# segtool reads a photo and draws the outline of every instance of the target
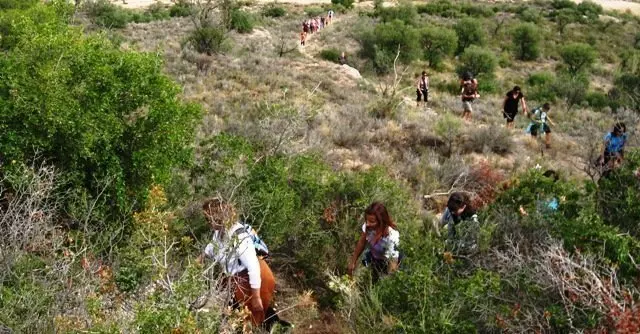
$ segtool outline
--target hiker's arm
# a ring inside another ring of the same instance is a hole
[[[508,99],[508,97],[505,97],[504,101],[503,99],[503,109],[504,111],[506,107],[506,103]]]
[[[355,269],[358,259],[364,250],[366,245],[366,233],[362,232],[353,254],[350,260],[348,268],[348,273],[350,276],[353,275],[353,270]]]
[[[248,272],[249,280],[250,285],[252,290],[256,289],[259,291],[261,285],[261,281],[260,264],[252,240],[248,237],[244,237],[241,241],[237,248],[237,252],[238,258],[241,264],[245,266]]]
[[[400,238],[399,234],[396,230],[391,230],[388,235],[389,241],[389,245],[387,248],[385,255],[388,261],[387,273],[392,273],[396,271],[398,267],[398,264],[400,256],[399,248]]]
[[[556,125],[551,118],[547,115],[547,117],[546,117],[550,124],[554,126],[556,126]]]
[[[388,274],[394,273],[398,268],[398,259],[396,258],[394,259],[390,259],[388,262],[388,266],[387,270]]]
[[[524,97],[523,96],[521,100],[523,111],[523,112],[526,116],[528,113],[526,102]]]
[[[425,82],[426,87],[425,87],[428,91],[429,87],[429,77],[426,77]]]

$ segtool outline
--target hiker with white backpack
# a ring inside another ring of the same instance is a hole
[[[227,283],[233,293],[234,305],[247,307],[251,313],[250,321],[255,325],[270,328],[276,321],[285,326],[290,325],[279,319],[272,306],[272,299],[276,285],[274,276],[265,258],[269,253],[265,244],[250,226],[239,221],[235,208],[230,204],[218,198],[214,198],[204,202],[202,209],[205,217],[214,232],[212,240],[206,247],[200,261],[205,257],[215,261],[215,263],[220,264],[227,277]]]

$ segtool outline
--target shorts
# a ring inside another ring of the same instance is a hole
[[[428,102],[428,90],[429,89],[425,90],[416,89],[417,99],[418,103],[419,102],[421,101],[421,97],[423,98],[424,102]]]
[[[533,125],[535,126],[532,126],[530,132],[532,136],[537,136],[538,129],[541,127],[537,125]],[[546,134],[551,133],[550,127],[546,124],[543,124],[542,127],[543,132],[548,133]]]
[[[473,110],[472,108],[473,100],[470,100],[466,101],[462,101],[463,111],[466,112],[472,112]]]
[[[503,116],[507,121],[509,123],[513,122],[515,118],[516,114],[517,116],[518,111],[517,110],[515,111],[503,111]]]

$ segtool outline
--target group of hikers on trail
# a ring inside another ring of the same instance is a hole
[[[280,319],[274,308],[273,297],[276,287],[276,281],[267,261],[270,251],[252,227],[241,220],[233,205],[218,198],[214,198],[205,201],[202,207],[203,214],[213,231],[212,241],[208,244],[198,259],[200,264],[205,257],[220,265],[227,278],[223,284],[231,293],[233,307],[246,307],[251,315],[247,320],[268,330],[275,324],[285,327],[292,327],[290,323]],[[404,255],[400,249],[400,234],[397,226],[383,203],[374,201],[363,212],[364,221],[360,230],[360,236],[353,253],[348,262],[347,275],[352,276],[361,257],[361,264],[370,268],[372,283],[399,270]],[[458,191],[450,194],[440,221],[441,226],[447,226],[447,239],[453,242],[457,237],[456,226],[465,221],[478,223],[478,217],[468,192]],[[603,149],[596,163],[609,171],[622,163],[624,156],[624,149],[627,138],[625,123],[616,123],[611,132],[605,135]],[[552,194],[540,193],[536,204],[537,212],[541,213],[557,211],[561,202]],[[505,117],[512,122],[515,115],[508,100],[522,101],[523,109],[526,108],[521,92],[517,86],[505,98]],[[548,104],[533,111],[534,118],[543,119],[542,123],[531,122],[541,130],[550,133],[544,126],[545,114],[549,109]],[[558,180],[558,174],[552,170],[548,170],[542,174],[554,182]],[[521,206],[518,211],[524,216],[529,215]],[[420,92],[426,96],[428,92]]]
[[[317,16],[317,17],[305,20],[302,23],[302,30],[300,34],[300,45],[305,47],[306,43],[307,35],[316,33],[323,28],[331,23],[334,16],[334,10],[329,10],[326,16]]]
[[[506,127],[513,130],[515,118],[518,113],[518,107],[521,103],[523,113],[532,120],[531,121],[525,131],[533,137],[537,137],[538,133],[545,133],[545,147],[550,149],[551,131],[550,125],[556,126],[549,116],[551,108],[550,103],[545,103],[529,112],[525,99],[520,86],[516,86],[506,94],[503,103],[503,116],[506,121]],[[478,80],[469,72],[464,72],[460,79],[460,96],[462,104],[462,118],[466,121],[471,121],[474,101],[480,97],[478,90]],[[423,71],[416,83],[417,107],[420,107],[421,102],[429,102],[429,78],[427,72]]]

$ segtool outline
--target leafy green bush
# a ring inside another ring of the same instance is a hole
[[[485,18],[489,18],[494,16],[495,14],[491,7],[484,4],[461,3],[459,9],[460,12],[472,17]]]
[[[627,107],[636,110],[640,107],[640,74],[634,73],[623,73],[616,78],[614,83],[615,83],[614,89],[612,89],[611,95],[617,105]]]
[[[451,55],[455,52],[457,45],[457,36],[455,31],[449,29],[437,27],[427,27],[420,30],[421,40],[421,44],[424,50],[424,57],[429,63],[429,67],[438,68],[444,58]]]
[[[581,2],[577,5],[577,9],[580,14],[587,17],[587,19],[591,22],[598,20],[599,16],[603,13],[603,7],[595,2],[587,0]]]
[[[342,6],[346,9],[351,9],[353,8],[354,0],[331,0],[331,3],[334,5],[338,6]]]
[[[609,97],[605,94],[601,92],[597,92],[591,91],[593,92],[588,92],[586,96],[585,95],[585,99],[590,107],[594,109],[594,110],[601,111],[608,106],[609,106]]]
[[[570,0],[554,0],[551,2],[551,6],[555,9],[566,9],[566,8],[570,9],[574,9],[578,6],[577,5],[576,3]]]
[[[84,3],[83,7],[89,17],[93,23],[99,26],[109,28],[124,28],[128,23],[132,21],[133,17],[131,12],[116,5],[107,0],[91,0]]]
[[[590,45],[582,43],[572,43],[563,47],[560,52],[562,58],[567,71],[570,76],[575,76],[582,72],[588,72],[596,61],[597,53]]]
[[[191,45],[197,52],[209,55],[222,53],[226,51],[228,46],[227,41],[227,35],[226,30],[220,27],[207,25],[202,27],[197,28],[192,31],[187,38],[187,43]]]
[[[459,12],[457,7],[451,1],[447,0],[437,0],[429,3],[418,5],[417,8],[418,13],[424,14],[435,15],[446,17],[458,17],[462,15]]]
[[[476,46],[468,47],[460,57],[460,63],[457,68],[456,72],[460,75],[467,72],[471,72],[475,76],[483,75],[491,77],[494,73],[497,63],[496,56],[489,50]]]
[[[584,100],[588,91],[589,85],[589,77],[583,73],[581,73],[575,76],[571,76],[566,74],[562,74],[556,79],[555,89],[559,97],[563,98],[567,104],[569,109],[576,105],[581,104]]]
[[[418,15],[415,7],[411,3],[407,2],[403,2],[399,5],[394,7],[390,7],[382,8],[378,10],[377,15],[381,18],[382,22],[391,22],[395,20],[399,20],[403,21],[406,25],[414,25],[416,21]]]
[[[625,154],[625,163],[622,167],[615,170],[608,176],[602,178],[599,182],[597,190],[597,198],[601,214],[605,222],[610,225],[619,227],[623,232],[627,232],[636,237],[640,236],[640,228],[637,223],[640,218],[640,208],[637,204],[640,192],[637,187],[633,186],[638,184],[639,180],[634,174],[640,165],[640,151],[634,150]]]
[[[264,7],[262,12],[263,16],[276,18],[280,17],[284,17],[286,15],[286,11],[285,8],[275,5],[269,5]]]
[[[0,9],[6,10],[11,9],[26,9],[31,7],[35,5],[40,1],[37,0],[0,0]]]
[[[565,8],[561,9],[555,13],[554,20],[557,23],[558,31],[562,34],[565,32],[566,26],[572,23],[580,21],[580,15],[575,9]]]
[[[169,11],[169,15],[172,17],[187,17],[193,14],[195,10],[195,9],[192,3],[188,0],[178,0],[174,5],[170,7]]]
[[[519,14],[522,21],[538,24],[544,19],[540,10],[534,7],[528,7]]]
[[[304,10],[305,14],[310,17],[315,17],[323,15],[325,12],[325,10],[323,8],[315,6],[308,6],[310,7],[305,7]]]
[[[364,31],[359,38],[360,43],[362,47],[360,52],[363,57],[371,61],[375,70],[379,73],[386,73],[390,71],[393,65],[393,62],[398,52],[400,61],[407,64],[419,57],[420,52],[419,43],[419,34],[416,29],[399,20],[391,22],[378,24],[372,29]]]
[[[454,29],[458,37],[458,46],[457,53],[459,54],[465,51],[469,46],[474,45],[480,46],[484,45],[486,37],[485,32],[479,20],[471,18],[465,18],[460,20],[454,25]]]
[[[239,9],[235,9],[231,15],[231,28],[235,30],[240,33],[248,33],[252,32],[255,24],[255,19],[252,14],[245,11]]]
[[[541,33],[533,23],[524,23],[515,27],[512,33],[513,42],[517,59],[527,61],[536,60],[540,53],[540,49],[539,45],[541,37]]]
[[[330,49],[325,49],[320,52],[320,56],[321,58],[335,63],[339,63],[339,59],[341,55],[340,51],[338,49],[334,48],[328,48]]]
[[[37,158],[52,162],[63,172],[69,188],[68,206],[75,196],[88,200],[96,199],[96,215],[105,214],[104,220],[127,212],[141,202],[152,183],[164,183],[170,178],[172,168],[190,161],[191,155],[190,145],[199,113],[197,106],[184,104],[177,97],[181,90],[162,71],[161,61],[157,55],[122,51],[103,36],[84,36],[81,31],[69,27],[55,15],[46,16],[55,9],[39,6],[35,9],[13,16],[12,35],[19,42],[0,58],[0,77],[13,79],[0,82],[0,118],[3,135],[0,139],[0,149],[7,160],[26,161]]]
[[[527,82],[530,87],[527,93],[527,98],[535,101],[542,102],[551,102],[555,101],[557,97],[557,93],[555,89],[555,85],[556,79],[554,74],[550,72],[537,72],[529,75]]]

